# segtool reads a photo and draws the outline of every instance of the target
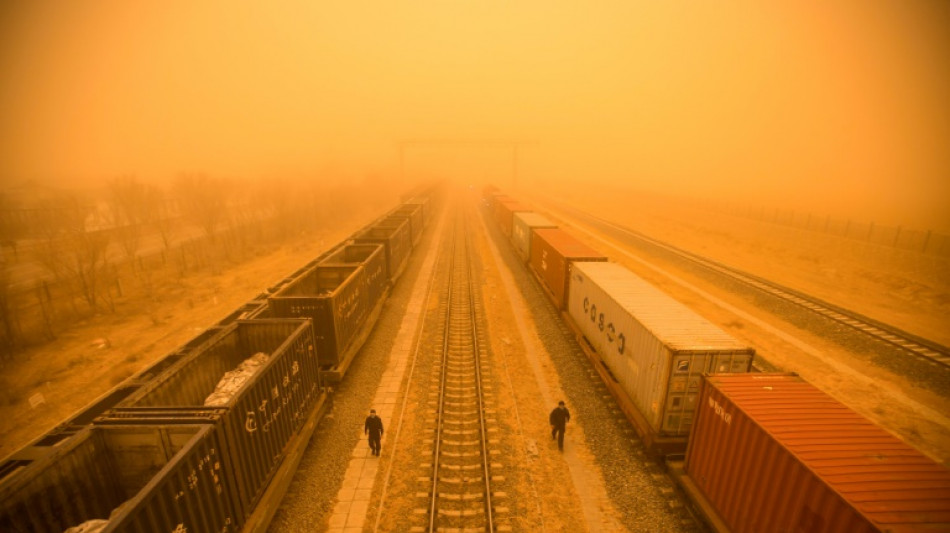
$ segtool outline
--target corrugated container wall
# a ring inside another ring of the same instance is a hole
[[[380,222],[384,222],[390,219],[403,219],[407,221],[410,227],[411,241],[413,246],[417,245],[421,238],[424,227],[424,209],[422,204],[404,204],[391,212]]]
[[[324,393],[320,385],[320,373],[309,321],[297,319],[240,320],[223,329],[221,333],[195,351],[173,372],[166,372],[118,405],[131,417],[136,408],[152,412],[157,408],[205,408],[205,402],[225,374],[236,369],[242,362],[261,351],[269,356],[266,362],[237,390],[224,407],[226,413],[217,424],[224,432],[230,459],[237,477],[242,509],[247,511],[253,508],[282,459],[285,446],[297,432]]]
[[[342,247],[335,253],[327,257],[319,263],[320,266],[345,265],[358,265],[362,267],[364,274],[361,281],[363,285],[362,294],[367,301],[370,312],[379,301],[385,297],[389,282],[387,275],[387,270],[384,247],[379,244],[349,244]]]
[[[52,452],[27,464],[11,481],[0,487],[0,531],[11,532],[59,533],[93,519],[109,519],[104,532],[163,533],[174,531],[238,531],[245,521],[234,505],[236,481],[225,467],[225,451],[216,427],[206,424],[200,425],[127,426],[90,426],[68,440]]]
[[[423,212],[423,225],[427,226],[433,215],[433,210],[434,206],[433,201],[430,197],[415,197],[406,202],[407,205],[421,205]]]
[[[538,228],[557,228],[557,225],[542,215],[534,212],[516,212],[513,217],[511,237],[516,249],[522,260],[527,261],[530,257],[530,250],[532,234],[532,230]]]
[[[375,304],[364,293],[364,280],[366,273],[360,265],[337,265],[330,264],[315,266],[311,271],[269,298],[269,305],[275,318],[311,318],[317,354],[321,365],[330,366],[338,364],[344,357],[346,349]]]
[[[844,405],[793,374],[750,374],[707,376],[702,387],[701,398],[683,470],[733,532],[792,531],[822,533],[950,531],[950,471]]]
[[[536,272],[551,295],[558,309],[566,309],[568,293],[569,269],[571,263],[589,261],[607,262],[607,258],[595,250],[584,244],[562,230],[555,228],[537,228],[532,230],[532,245],[530,253],[530,266]]]
[[[497,202],[495,212],[496,219],[502,230],[505,235],[510,237],[512,233],[513,215],[517,212],[533,211],[531,207],[516,201],[507,201],[505,202]]]
[[[690,428],[703,373],[716,372],[746,372],[750,370],[755,350],[743,343],[620,265],[613,263],[576,263],[571,274],[568,313],[657,435],[682,438],[684,444]]]
[[[412,238],[408,222],[401,220],[389,224],[381,223],[371,226],[354,234],[353,241],[357,243],[375,243],[384,245],[387,264],[387,275],[391,283],[395,282],[407,264],[412,248]]]

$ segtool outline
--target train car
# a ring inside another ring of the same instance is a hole
[[[533,210],[531,207],[516,200],[503,200],[494,203],[494,214],[503,233],[510,238],[512,234],[513,217],[516,212],[529,212]]]
[[[734,532],[789,531],[868,533],[890,531],[950,531],[950,471],[794,374],[751,374],[708,375],[703,379],[695,421],[684,463],[674,471],[689,495],[699,502],[713,528]]]
[[[387,275],[387,268],[384,251],[382,245],[376,244],[363,244],[351,243],[338,248],[336,252],[324,258],[318,265],[323,266],[348,266],[357,265],[362,266],[365,273],[363,280],[363,292],[369,296],[370,302],[377,302],[385,296],[389,281]]]
[[[427,225],[433,214],[433,204],[430,197],[423,197],[421,196],[412,198],[406,201],[401,208],[412,207],[418,206],[421,211],[422,217],[422,228],[424,229]]]
[[[155,421],[157,411],[160,419],[194,420],[196,412],[204,413],[210,408],[218,408],[218,416],[202,419],[220,429],[227,454],[228,468],[236,480],[238,499],[236,506],[244,517],[250,514],[280,466],[288,445],[311,414],[324,406],[327,392],[322,383],[310,322],[302,319],[237,320],[190,353],[187,358],[131,395],[97,420],[126,423]]]
[[[356,351],[353,347],[365,323],[379,308],[386,296],[386,290],[372,294],[367,292],[369,272],[359,264],[327,264],[316,266],[307,274],[269,298],[270,315],[276,317],[288,317],[307,318],[311,320],[320,365],[326,369],[335,368],[337,372],[345,372]]]
[[[517,201],[517,200],[500,191],[492,193],[485,198],[485,203],[487,208],[494,214],[497,204],[501,202],[513,202]]]
[[[415,247],[421,239],[424,228],[424,207],[420,204],[413,204],[407,203],[394,210],[389,213],[378,222],[382,223],[386,223],[398,220],[405,220],[409,225],[412,245]]]
[[[573,265],[569,283],[568,314],[595,356],[596,366],[609,368],[609,381],[622,408],[637,428],[647,448],[666,454],[684,452],[697,400],[702,374],[713,372],[749,372],[754,358],[754,350],[622,266],[614,263],[598,262],[578,262]]]
[[[274,319],[270,298],[319,266],[348,269],[357,266],[366,272],[361,298],[384,294],[375,308],[378,313],[391,280],[388,259],[406,260],[412,244],[408,230],[387,223],[380,232],[370,227],[373,238],[385,233],[386,242],[357,244],[344,240],[250,300],[195,337],[126,380],[43,435],[5,458],[0,466],[0,531],[60,531],[92,519],[110,519],[104,531],[241,531],[244,524],[256,530],[266,527],[326,406],[328,398],[309,319]],[[254,375],[236,389],[220,407],[201,406],[203,398],[242,366],[234,367],[249,352],[270,353]],[[418,190],[405,212],[425,214],[438,190],[431,187]],[[356,336],[366,339],[372,324],[366,320]],[[390,243],[394,234],[406,244],[400,247]]]
[[[521,257],[523,261],[527,262],[530,258],[531,244],[533,235],[532,230],[542,228],[552,229],[559,226],[542,215],[534,212],[516,212],[513,216],[511,238],[516,250]]]
[[[538,228],[532,230],[532,245],[529,264],[531,269],[541,280],[542,285],[557,307],[562,310],[566,308],[568,296],[568,285],[570,277],[570,267],[572,263],[592,261],[599,262],[607,262],[607,257],[558,228]]]
[[[176,531],[239,531],[245,520],[235,506],[236,480],[226,468],[225,447],[218,427],[206,424],[164,424],[160,425],[88,426],[56,447],[28,456],[23,449],[16,471],[8,474],[0,487],[0,531],[8,532],[61,533],[68,528],[107,520],[102,532],[161,533]]]
[[[391,284],[395,282],[405,269],[412,250],[412,237],[408,221],[403,219],[384,222],[378,222],[353,234],[352,241],[358,244],[378,244],[383,245],[387,266],[387,276]]]

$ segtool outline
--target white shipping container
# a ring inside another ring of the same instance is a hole
[[[532,229],[537,228],[555,228],[559,226],[542,215],[534,212],[515,212],[513,217],[512,240],[517,251],[525,262],[530,258],[530,248],[532,236]]]
[[[569,286],[568,311],[571,318],[606,365],[655,434],[666,437],[687,437],[703,373],[749,372],[755,351],[619,264],[600,262],[573,262]]]

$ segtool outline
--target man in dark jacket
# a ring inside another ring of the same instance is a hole
[[[550,413],[549,418],[550,425],[552,426],[552,439],[557,438],[559,450],[563,451],[563,446],[564,436],[566,429],[566,424],[570,419],[570,414],[563,401],[559,401],[558,406]]]
[[[374,456],[380,456],[381,441],[381,437],[383,433],[383,424],[381,420],[377,415],[375,409],[371,409],[369,415],[366,419],[364,425],[364,434],[368,435],[369,445]]]

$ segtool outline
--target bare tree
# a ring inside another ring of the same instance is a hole
[[[7,358],[12,354],[13,349],[17,342],[17,335],[16,316],[13,308],[10,281],[10,275],[6,261],[0,264],[0,321],[3,327],[0,330],[0,357]]]
[[[44,237],[40,250],[40,260],[57,278],[66,275],[75,279],[83,298],[92,309],[96,309],[99,298],[98,292],[100,281],[107,263],[108,233],[101,228],[91,228],[86,220],[92,212],[92,208],[73,195],[65,195],[54,201],[55,203],[42,210],[41,230]]]
[[[149,186],[147,190],[148,201],[147,204],[152,212],[150,219],[159,233],[161,238],[166,252],[170,250],[174,233],[178,225],[177,221],[178,214],[173,202],[165,196],[161,190],[153,186]]]
[[[18,260],[17,243],[23,236],[25,229],[20,219],[15,216],[13,202],[5,195],[0,192],[0,262],[14,262]]]
[[[143,224],[151,214],[148,203],[149,199],[146,186],[141,183],[133,176],[122,176],[113,180],[109,184],[109,204],[112,224],[114,228],[114,233],[128,260],[134,265],[136,255],[141,245]]]
[[[213,243],[215,240],[215,232],[225,220],[228,193],[228,189],[224,180],[211,178],[203,174],[183,174],[176,180],[175,190],[179,204],[184,215],[198,225]]]

